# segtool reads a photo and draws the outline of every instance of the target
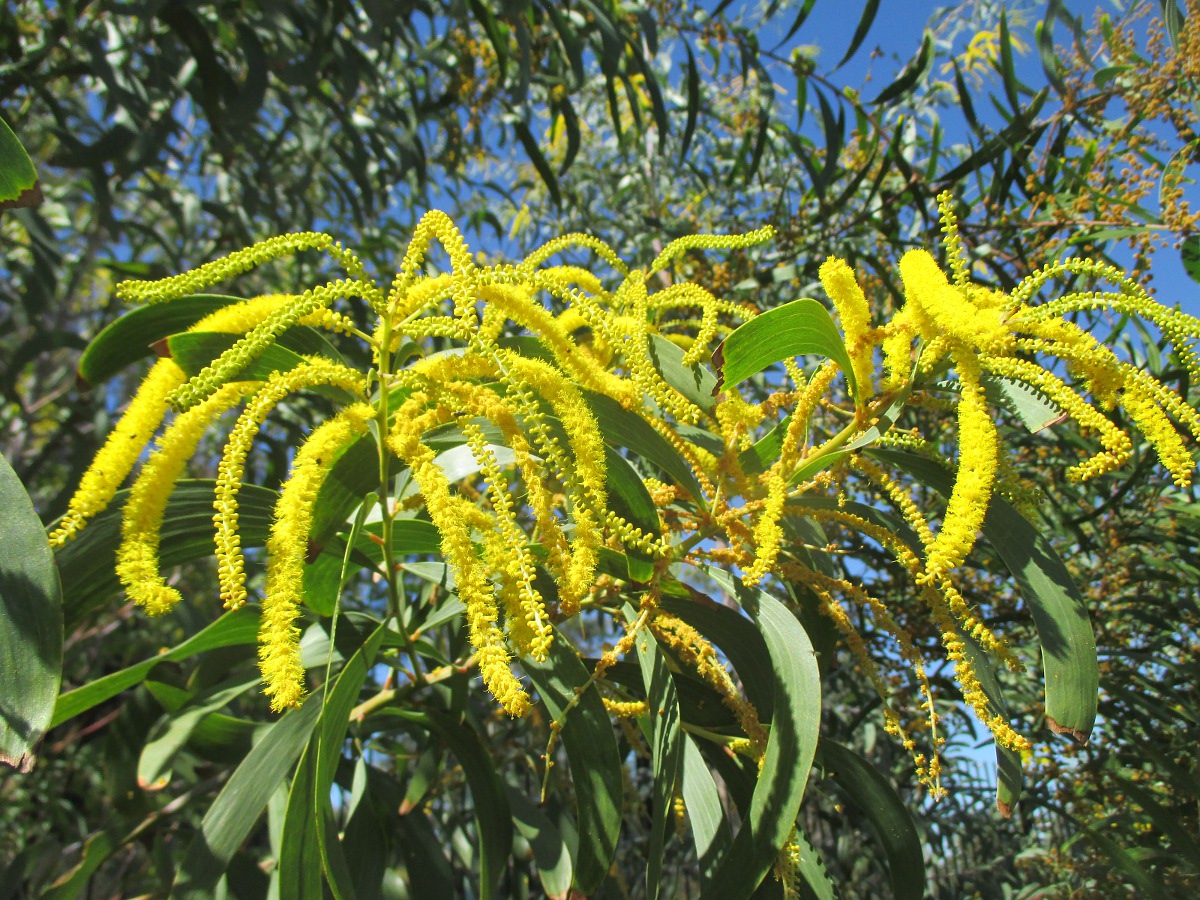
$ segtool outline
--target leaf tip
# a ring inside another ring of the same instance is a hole
[[[1081,745],[1087,745],[1090,734],[1090,728],[1086,731],[1073,727],[1060,724],[1052,717],[1047,714],[1046,719],[1047,726],[1054,734],[1065,734],[1072,738]]]

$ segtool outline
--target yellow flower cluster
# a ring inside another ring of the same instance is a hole
[[[121,297],[163,303],[301,250],[319,250],[337,263],[345,277],[301,291],[232,304],[192,328],[238,335],[230,349],[193,374],[169,358],[156,364],[84,479],[51,540],[59,547],[104,508],[159,434],[126,503],[118,572],[130,595],[152,612],[163,612],[180,598],[159,572],[160,529],[172,486],[213,421],[244,401],[220,456],[213,517],[221,601],[233,609],[249,600],[237,502],[257,437],[276,405],[295,392],[315,389],[334,399],[335,411],[299,448],[275,508],[262,604],[260,666],[274,710],[295,706],[305,694],[299,643],[307,560],[327,476],[347,446],[370,440],[378,452],[379,525],[390,616],[400,616],[396,550],[388,538],[399,508],[387,494],[403,469],[416,494],[398,506],[421,509],[440,535],[482,681],[508,715],[523,716],[533,703],[515,667],[549,658],[559,622],[584,610],[617,616],[613,585],[649,581],[641,617],[592,672],[597,681],[639,634],[659,642],[717,692],[742,729],[730,748],[761,761],[769,733],[712,646],[688,623],[657,608],[658,589],[679,561],[704,561],[739,568],[746,584],[782,582],[815,599],[884,701],[885,726],[901,740],[936,793],[939,714],[911,621],[823,563],[846,535],[875,542],[908,573],[970,705],[1004,746],[1027,746],[984,696],[966,641],[1019,669],[1015,655],[972,608],[954,574],[967,560],[1006,468],[989,392],[1005,378],[1029,385],[1098,438],[1101,451],[1071,468],[1072,478],[1096,478],[1132,455],[1134,440],[1116,421],[1116,409],[1146,437],[1178,485],[1191,483],[1193,463],[1184,435],[1200,438],[1200,413],[1064,317],[1106,306],[1156,324],[1193,377],[1200,378],[1200,321],[1157,305],[1119,272],[1089,261],[1064,261],[1035,273],[1007,295],[972,282],[948,196],[941,199],[946,268],[925,250],[910,250],[897,264],[905,302],[889,321],[875,323],[862,280],[843,259],[826,259],[818,273],[840,321],[857,391],[850,409],[830,396],[839,367],[826,361],[807,377],[791,358],[767,397],[728,390],[716,401],[697,394],[708,352],[753,312],[679,276],[687,254],[750,247],[771,237],[770,228],[733,236],[693,236],[673,241],[645,268],[630,266],[598,238],[573,234],[554,239],[517,264],[484,265],[445,214],[431,211],[417,225],[394,278],[385,289],[369,277],[357,257],[324,234],[286,235],[161,282],[124,284]],[[885,441],[948,454],[954,482],[941,514],[927,515],[898,477],[863,449],[887,431],[905,402],[949,412],[953,420],[936,442],[891,434]],[[293,367],[261,376],[267,349],[295,326],[319,327],[372,363],[366,373],[335,359],[304,357]],[[1113,292],[1077,292],[1040,304],[1035,298],[1061,276],[1093,276],[1116,284]],[[926,756],[893,699],[902,689],[919,705],[933,757]],[[864,514],[854,492],[864,486],[895,510],[887,521]],[[615,716],[645,715],[645,704],[622,694],[605,702]],[[895,644],[881,665],[858,621]],[[608,275],[555,259],[567,252],[597,259]],[[954,373],[953,400],[921,392]]]

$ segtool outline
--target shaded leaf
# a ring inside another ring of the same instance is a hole
[[[575,888],[583,894],[593,893],[604,880],[615,855],[621,820],[623,789],[622,764],[612,726],[598,691],[592,686],[584,690],[590,675],[563,635],[556,635],[546,662],[540,663],[528,658],[522,660],[522,665],[552,719],[561,723],[560,737],[567,756],[576,798],[578,844],[573,862]],[[563,711],[571,701],[577,703],[564,718]]]
[[[920,838],[908,809],[891,784],[874,766],[854,751],[830,739],[822,739],[817,752],[817,763],[826,770],[866,816],[885,851],[893,895],[898,900],[923,897],[925,893],[925,872]]]
[[[388,711],[438,734],[458,760],[470,787],[479,842],[479,861],[482,898],[494,897],[509,860],[513,836],[513,822],[507,797],[490,752],[477,732],[463,720],[442,711],[431,709],[421,711],[392,708]]]
[[[171,896],[183,900],[205,900],[212,897],[215,887],[235,854],[254,828],[271,796],[304,749],[316,725],[322,708],[320,698],[314,695],[309,697],[300,709],[287,712],[264,732],[263,736],[234,772],[205,815],[176,875]]]
[[[4,456],[0,456],[0,506],[5,518],[0,554],[0,761],[29,773],[35,762],[34,749],[50,725],[62,674],[63,648],[63,611],[60,578],[45,530],[18,476]]]

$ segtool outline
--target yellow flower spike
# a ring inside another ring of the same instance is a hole
[[[435,453],[420,442],[420,434],[449,417],[444,410],[434,409],[418,414],[420,399],[415,396],[400,407],[387,442],[392,452],[409,465],[432,521],[440,534],[442,554],[455,573],[458,594],[465,606],[469,639],[476,650],[481,675],[487,688],[509,714],[518,717],[525,715],[530,707],[529,697],[509,668],[510,655],[505,646],[504,636],[497,625],[498,613],[494,590],[475,551],[467,524],[477,507],[468,500],[453,495],[444,473],[434,462]]]
[[[742,579],[746,585],[755,585],[772,570],[779,551],[783,535],[779,523],[787,496],[788,481],[797,462],[802,456],[802,442],[808,431],[808,423],[816,404],[825,394],[837,372],[836,364],[827,361],[817,371],[801,393],[781,445],[780,456],[764,476],[767,486],[766,500],[754,526],[755,561]]]
[[[400,278],[393,284],[392,296],[405,293],[418,276],[433,239],[438,240],[449,257],[452,269],[453,289],[451,295],[454,305],[453,315],[460,328],[460,337],[467,339],[478,324],[474,287],[477,267],[460,231],[446,213],[432,209],[422,217],[414,230],[400,268]]]
[[[1037,364],[1016,358],[985,357],[981,361],[986,371],[1024,381],[1037,388],[1083,427],[1097,431],[1104,451],[1069,469],[1066,475],[1073,480],[1086,480],[1115,470],[1125,463],[1132,455],[1132,444],[1128,436],[1109,419],[1085,401],[1059,379]]]
[[[1122,397],[1122,404],[1139,430],[1143,433],[1158,455],[1162,464],[1172,476],[1177,487],[1186,488],[1191,485],[1195,463],[1191,454],[1170,420],[1150,397],[1130,386]]]
[[[582,386],[600,393],[610,393],[614,388],[620,393],[628,388],[621,380],[604,368],[593,354],[582,350],[563,326],[564,315],[557,318],[540,305],[534,302],[527,290],[519,286],[504,284],[487,284],[485,272],[481,277],[480,297],[492,308],[502,311],[507,318],[527,329],[540,339],[552,353],[557,364],[566,372],[578,379]],[[575,311],[576,328],[586,324],[581,315]],[[573,319],[567,318],[566,324],[571,324]]]
[[[577,247],[589,249],[606,262],[623,277],[629,273],[626,265],[609,245],[594,236],[578,233],[570,233],[551,240],[528,255],[521,265],[522,269],[535,269],[550,258],[565,250]]]
[[[967,262],[959,233],[956,214],[953,209],[953,194],[947,190],[936,196],[943,235],[943,243],[954,280],[954,284],[960,288],[967,288],[969,283]]]
[[[741,695],[712,645],[691,626],[682,620],[659,610],[649,622],[649,627],[657,640],[676,654],[681,662],[717,691],[724,706],[736,717],[743,732],[750,741],[752,758],[760,762],[766,747],[768,736],[752,703]]]
[[[218,468],[213,517],[220,593],[225,609],[236,609],[244,603],[246,598],[244,566],[237,523],[237,498],[242,480],[246,458],[264,419],[282,398],[301,389],[318,385],[331,385],[361,396],[365,381],[361,373],[328,360],[312,357],[305,365],[289,371],[272,375],[247,405],[229,435]]]
[[[864,294],[852,269],[841,259],[830,257],[820,267],[819,276],[825,291],[833,302],[841,323],[846,345],[861,398],[871,397],[873,393],[874,358],[873,353],[875,344],[872,332],[871,314]]]
[[[758,245],[772,240],[776,231],[770,224],[742,234],[716,235],[689,235],[678,238],[669,243],[650,265],[648,273],[663,271],[671,261],[691,249],[716,250],[742,249]]]
[[[157,448],[144,465],[133,485],[123,511],[121,544],[117,552],[116,572],[129,597],[155,616],[167,612],[180,598],[178,591],[166,584],[159,571],[160,532],[167,503],[175,484],[211,422],[238,402],[254,385],[240,382],[226,385],[204,403],[177,417],[162,435]]]
[[[339,298],[364,294],[364,286],[374,287],[368,283],[353,281],[339,281],[306,291],[302,294],[290,299],[255,326],[217,359],[194,376],[183,386],[175,390],[170,398],[173,406],[182,411],[202,401],[252,361],[284,331],[306,316]]]
[[[542,277],[553,280],[565,287],[577,285],[584,291],[593,295],[598,295],[604,292],[603,286],[599,278],[592,272],[579,266],[559,265],[540,270]]]
[[[106,508],[161,423],[169,408],[168,394],[185,381],[185,374],[172,360],[162,359],[153,366],[110,435],[83,476],[78,487],[69,502],[67,512],[49,537],[51,547],[58,548],[74,537],[91,518]]]
[[[123,301],[152,303],[165,302],[190,294],[232,278],[268,261],[291,255],[306,249],[328,250],[334,246],[334,240],[326,233],[302,232],[273,237],[179,275],[153,281],[124,281],[117,285],[117,297]]]
[[[973,353],[967,351],[954,355],[961,386],[961,397],[957,406],[959,456],[954,483],[940,530],[928,550],[925,579],[936,579],[960,565],[973,547],[992,495],[999,459],[999,438],[979,380],[981,372],[978,361]]]
[[[520,615],[527,627],[518,631],[523,638],[517,645],[539,662],[545,661],[553,635],[543,600],[533,586],[534,565],[525,536],[516,520],[515,503],[506,487],[507,482],[480,426],[474,422],[463,422],[460,427],[488,485],[487,493],[496,519],[495,530],[504,543],[505,565],[501,566],[505,583],[514,589]]]
[[[277,712],[299,705],[304,693],[304,670],[300,659],[299,630],[295,624],[303,597],[303,577],[313,516],[313,506],[329,469],[340,450],[354,437],[366,432],[368,422],[375,417],[374,407],[358,403],[348,407],[313,431],[297,451],[288,479],[283,485],[275,507],[274,520],[267,542],[268,562],[267,582],[261,611],[259,662],[267,696],[271,698],[271,708]]]
[[[913,343],[917,336],[912,311],[906,307],[894,314],[890,322],[881,329],[882,336],[881,347],[884,366],[884,376],[880,386],[881,390],[892,391],[901,389],[908,381],[912,374],[913,366]]]
[[[1011,343],[1012,337],[1002,318],[1002,310],[998,308],[980,309],[958,288],[950,283],[934,259],[926,250],[909,250],[901,259],[899,268],[906,298],[905,310],[909,311],[917,331],[929,342],[943,335],[981,350],[992,352],[1001,350]]]

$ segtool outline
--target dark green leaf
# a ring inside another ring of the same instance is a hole
[[[225,688],[202,698],[165,717],[151,732],[139,756],[137,774],[139,786],[147,790],[158,790],[166,786],[170,777],[170,767],[176,754],[188,741],[204,718],[226,706],[233,700],[256,687],[260,682],[256,679]]]
[[[300,709],[287,712],[266,730],[263,736],[234,772],[205,815],[176,876],[171,896],[180,900],[208,900],[236,852],[242,845],[259,819],[269,799],[306,746],[322,709],[320,697],[310,696]]]
[[[686,159],[694,134],[700,109],[700,80],[698,70],[690,44],[685,41],[684,45],[687,59],[687,76],[686,80],[687,104],[686,122],[680,144],[679,159],[681,163]]]
[[[703,506],[704,500],[702,490],[691,468],[667,440],[639,415],[625,409],[616,401],[606,396],[587,392],[585,398],[589,407],[595,416],[606,441],[611,445],[626,448],[664,471],[680,486],[684,488]]]
[[[545,157],[525,122],[518,121],[513,123],[514,132],[532,163],[548,189],[552,200],[556,207],[562,207],[562,198],[557,177],[551,165]]]
[[[606,445],[606,477],[609,505],[613,511],[643,531],[653,536],[658,536],[661,526],[656,507],[644,483],[630,463]],[[630,579],[639,582],[648,582],[653,576],[654,566],[652,557],[635,547],[626,547]]]
[[[3,540],[0,544],[0,761],[29,773],[35,762],[34,749],[50,725],[62,674],[63,648],[63,617],[62,592],[54,557],[43,526],[20,480],[5,457],[0,456],[0,507],[4,516]]]
[[[893,82],[885,88],[871,101],[872,105],[888,104],[907,96],[930,71],[934,55],[934,44],[932,32],[926,31],[923,36],[921,47],[916,57],[908,63]]]
[[[893,895],[898,900],[923,897],[925,892],[925,872],[920,838],[911,815],[892,785],[875,767],[854,751],[829,739],[822,739],[817,752],[817,763],[825,769],[867,817],[886,854]]]
[[[556,635],[546,663],[523,659],[522,664],[552,719],[561,723],[560,737],[567,756],[576,797],[578,845],[573,863],[574,887],[583,894],[593,893],[605,879],[615,853],[621,820],[623,791],[622,764],[612,726],[598,691],[593,686],[583,691],[588,682],[589,674],[563,635]],[[564,719],[564,710],[571,701],[577,703]]]
[[[387,628],[380,624],[349,659],[323,701],[320,722],[308,741],[304,756],[291,785],[284,822],[279,859],[281,897],[322,898],[321,875],[324,870],[336,897],[347,898],[354,893],[344,866],[332,819],[330,791],[343,744],[351,710],[358,700],[364,682]]]
[[[852,58],[863,42],[872,24],[879,7],[879,0],[867,0],[850,45],[845,55],[837,64],[834,69],[839,68]]]
[[[681,788],[696,849],[702,890],[706,891],[716,871],[718,861],[727,853],[732,843],[732,834],[719,791],[706,762],[692,737],[684,735]]]
[[[128,490],[119,490],[107,509],[95,517],[80,533],[57,552],[57,562],[62,580],[66,628],[71,629],[92,609],[114,597],[120,590],[115,570],[115,555],[120,542],[121,509],[128,495]],[[207,557],[215,553],[212,521],[214,496],[213,480],[184,479],[179,481],[167,505],[161,531],[160,562],[165,567]],[[263,546],[269,530],[277,492],[252,484],[242,484],[239,493],[239,527],[243,547]]]
[[[135,309],[110,324],[94,338],[80,358],[77,369],[77,376],[80,382],[87,385],[96,385],[108,379],[132,363],[153,354],[152,345],[170,335],[185,331],[201,319],[220,308],[240,301],[240,298],[207,294],[201,294],[180,298],[170,303],[148,305]]]
[[[303,363],[302,355],[318,355],[337,360],[341,357],[328,341],[314,329],[299,325],[283,332],[275,343],[269,345],[230,380],[265,380],[274,372],[286,372]],[[168,337],[167,342],[170,355],[190,378],[217,359],[239,339],[240,335],[217,332],[184,332]]]
[[[565,898],[570,890],[572,877],[570,851],[560,831],[543,811],[522,792],[511,786],[506,786],[508,800],[513,816],[513,822],[519,834],[529,842],[543,889],[549,898]]]
[[[1192,234],[1182,240],[1180,249],[1181,263],[1188,274],[1195,282],[1200,282],[1200,234]]]
[[[490,752],[480,735],[466,721],[441,711],[432,709],[421,711],[394,708],[387,710],[438,734],[458,760],[471,791],[478,834],[481,890],[480,896],[485,899],[497,896],[500,880],[506,869],[511,851],[513,835],[513,822],[506,794]]]

